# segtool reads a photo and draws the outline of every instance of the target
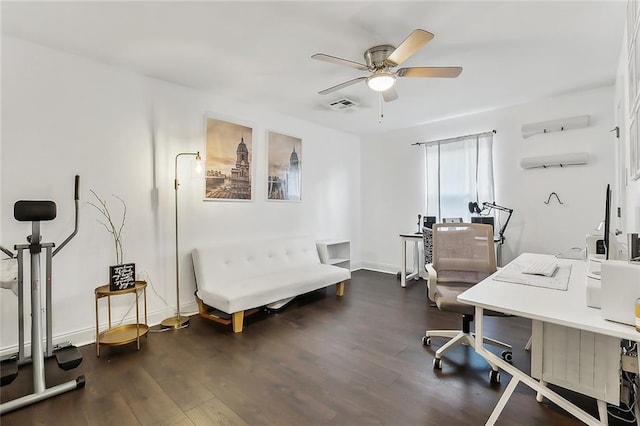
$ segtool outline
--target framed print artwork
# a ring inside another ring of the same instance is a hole
[[[211,117],[205,117],[206,139],[205,184],[205,200],[252,200],[252,128],[238,124]]]
[[[302,183],[302,139],[270,131],[269,131],[267,137],[268,142],[267,157],[268,162],[267,167],[267,200],[295,201],[301,201]]]

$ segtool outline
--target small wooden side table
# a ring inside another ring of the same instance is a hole
[[[135,341],[137,344],[137,350],[140,350],[140,338],[149,332],[149,328],[147,324],[147,310],[146,291],[147,283],[144,281],[136,281],[134,287],[125,290],[111,291],[108,284],[95,288],[95,298],[96,336],[96,349],[97,357],[100,357],[100,346],[105,345],[116,346],[131,343]],[[113,327],[111,316],[111,297],[127,294],[135,294],[136,318],[136,323],[123,324]],[[100,331],[99,326],[99,317],[98,300],[106,296],[108,304],[108,327],[105,331]],[[139,292],[142,291],[144,300],[144,322],[140,322],[139,301]]]

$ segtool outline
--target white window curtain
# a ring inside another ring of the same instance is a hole
[[[479,134],[425,143],[426,212],[430,216],[435,216],[440,223],[445,218],[461,218],[466,222],[470,222],[469,202],[477,202],[482,209],[482,202],[494,202],[493,151],[493,131]]]

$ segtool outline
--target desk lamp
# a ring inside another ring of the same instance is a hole
[[[504,243],[504,233],[506,229],[510,219],[513,212],[513,209],[498,205],[494,203],[483,202],[483,209],[494,209],[507,212],[508,214],[507,220],[505,222],[499,231],[500,244]]]
[[[178,158],[181,156],[195,156],[196,164],[196,172],[199,174],[202,170],[200,152],[184,152],[176,155],[174,165],[174,190],[175,218],[175,259],[176,281],[176,315],[163,320],[161,323],[162,328],[169,328],[178,329],[187,327],[189,324],[189,318],[180,314],[180,301],[179,270],[179,255],[178,244],[179,240],[178,235],[178,191],[179,185],[177,169],[178,171]]]

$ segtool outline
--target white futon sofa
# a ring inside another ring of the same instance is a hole
[[[343,296],[344,282],[352,276],[348,269],[321,263],[314,240],[304,238],[286,238],[288,239],[260,240],[213,245],[195,248],[192,253],[197,289],[196,294],[201,316],[225,324],[233,323],[233,330],[236,334],[242,331],[245,314],[253,313],[263,306],[325,287],[336,284],[336,295]]]

